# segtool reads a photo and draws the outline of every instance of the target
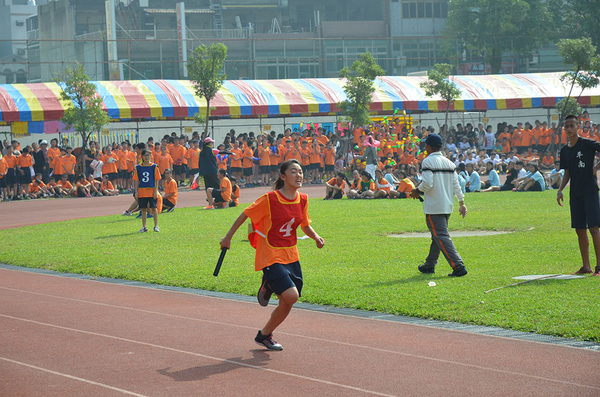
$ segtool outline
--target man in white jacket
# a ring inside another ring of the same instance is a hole
[[[464,195],[461,189],[455,169],[455,164],[443,156],[441,151],[442,145],[442,138],[436,134],[429,134],[426,140],[426,150],[429,154],[422,162],[422,181],[411,193],[411,198],[418,198],[423,192],[424,196],[424,212],[426,216],[426,222],[431,234],[432,241],[429,253],[424,264],[417,268],[423,273],[433,273],[441,251],[453,270],[448,276],[455,277],[460,277],[467,274],[467,270],[450,237],[448,230],[448,220],[453,211],[455,195],[459,202],[459,212],[464,218],[467,212],[464,200]]]

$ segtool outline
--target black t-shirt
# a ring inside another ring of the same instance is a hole
[[[560,152],[560,168],[569,171],[570,181],[570,197],[574,198],[578,198],[597,193],[599,189],[596,178],[593,172],[595,153],[600,150],[600,142],[580,137],[575,145],[571,147],[564,145]]]
[[[507,176],[505,181],[505,185],[509,186],[512,182],[514,180],[518,178],[518,170],[515,168],[511,168],[513,169],[509,170],[509,174]]]

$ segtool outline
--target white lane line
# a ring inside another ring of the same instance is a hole
[[[512,371],[448,360],[432,357],[379,348],[340,341],[286,332],[278,330],[278,334],[282,334],[296,337],[309,339],[321,342],[369,350],[384,353],[397,355],[446,364],[463,366],[464,367],[529,378],[548,382],[552,382],[574,386],[588,388],[595,390],[600,390],[600,387],[593,386],[550,378],[542,377],[525,373]],[[147,310],[84,300],[64,297],[23,290],[15,289],[4,287],[0,287],[2,289],[9,290],[58,299],[113,308],[115,308],[156,315],[224,326],[255,330],[256,327],[246,326],[222,322],[169,314]]]
[[[119,392],[124,394],[129,395],[140,397],[147,397],[147,396],[122,389],[108,385],[96,382],[86,379],[63,373],[21,362],[10,359],[4,357],[0,357],[0,361],[1,360],[14,364],[23,366],[55,375],[61,376],[70,379],[97,386]]]
[[[68,331],[73,332],[116,340],[129,343],[160,349],[178,353],[190,355],[220,362],[232,364],[258,370],[261,370],[277,374],[328,385],[379,396],[390,397],[396,397],[393,395],[387,394],[361,388],[320,379],[292,373],[257,366],[232,360],[211,356],[150,343],[104,334],[82,330],[46,323],[36,321],[7,315],[0,314],[0,316],[5,318]]]

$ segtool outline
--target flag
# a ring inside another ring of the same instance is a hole
[[[196,173],[194,176],[193,182],[190,187],[191,190],[193,190],[199,187],[198,183],[197,182],[199,175],[199,173]]]

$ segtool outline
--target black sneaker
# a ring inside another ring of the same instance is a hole
[[[273,292],[268,286],[265,279],[264,274],[263,276],[261,286],[257,294],[257,299],[259,304],[264,307],[268,306],[268,304]]]
[[[435,267],[430,265],[423,264],[418,266],[418,270],[422,273],[429,274],[434,274],[435,272]]]
[[[457,268],[451,273],[447,275],[450,277],[461,277],[467,275],[468,272],[464,266],[462,266]]]
[[[283,349],[282,345],[273,340],[272,335],[272,334],[266,336],[262,334],[263,333],[259,330],[257,335],[255,338],[255,342],[260,345],[265,347],[269,350],[281,351]]]

